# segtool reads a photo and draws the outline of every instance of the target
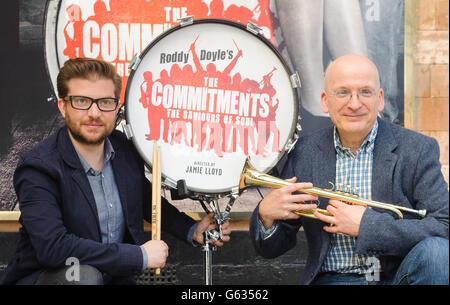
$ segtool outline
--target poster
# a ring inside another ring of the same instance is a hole
[[[321,50],[314,49],[317,54],[321,53],[320,75],[335,54],[328,32],[324,31],[325,22],[344,18],[339,9],[345,9],[344,1],[290,0],[253,0],[247,1],[233,0],[154,0],[120,1],[116,0],[66,1],[19,0],[7,7],[14,18],[12,32],[7,37],[10,46],[5,63],[7,68],[2,73],[0,136],[0,210],[17,210],[18,206],[12,183],[12,176],[20,155],[55,131],[63,124],[55,102],[55,80],[59,68],[67,58],[78,56],[96,57],[112,62],[123,79],[122,101],[125,97],[125,90],[130,74],[128,65],[134,55],[139,54],[158,36],[178,24],[178,19],[192,15],[197,19],[206,18],[222,18],[245,24],[250,21],[259,25],[264,36],[271,42],[281,55],[291,71],[298,71],[302,86],[298,91],[297,103],[301,128],[298,134],[307,133],[330,123],[328,118],[307,109],[302,100],[302,95],[311,87],[306,85],[306,72],[302,72],[301,64],[296,60],[295,50],[306,50],[306,45],[301,45],[293,29],[307,25],[309,21],[300,15],[312,16],[312,12],[301,7],[307,3],[321,3],[313,10],[322,16],[322,33],[314,37],[314,41],[321,42]],[[385,91],[387,106],[383,114],[385,119],[403,125],[403,45],[404,1],[396,0],[354,0],[352,11],[359,16],[367,54],[379,67],[382,87]],[[216,61],[217,70],[222,71],[237,57],[238,47],[243,48],[241,44],[234,45],[231,41],[223,51],[231,58],[223,59],[222,66]],[[258,193],[252,200],[239,199],[233,209],[251,211],[260,198]],[[216,158],[227,149],[233,151],[231,143],[222,150],[206,139],[205,150]],[[192,58],[190,46],[196,39],[190,38],[185,40],[185,53],[178,53],[174,58],[182,60],[187,53]],[[247,69],[234,67],[229,76],[248,73]],[[238,139],[235,143],[236,151],[241,157],[249,152],[239,146]],[[251,80],[258,82],[274,68],[267,69]],[[287,108],[277,112],[280,122],[282,117],[292,115]],[[272,150],[276,138],[273,133],[266,148]],[[199,41],[196,50],[200,59],[202,48]],[[274,146],[283,148],[286,138]],[[176,138],[176,132],[173,139],[183,141],[185,137]],[[248,139],[250,151],[254,148]],[[226,50],[233,50],[233,54],[227,54]],[[212,62],[214,53],[208,54]],[[336,7],[330,7],[332,1]],[[222,56],[219,51],[216,56]]]

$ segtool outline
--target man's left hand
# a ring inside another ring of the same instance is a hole
[[[314,215],[320,220],[332,224],[332,226],[325,226],[324,229],[326,232],[333,233],[340,233],[352,236],[358,236],[359,229],[362,217],[366,209],[366,206],[356,205],[350,205],[338,200],[330,199],[327,207],[327,211],[333,216],[327,216],[315,211]]]
[[[204,243],[204,232],[210,229],[214,229],[218,230],[218,227],[214,219],[214,214],[215,213],[211,212],[204,217],[199,223],[194,233],[193,238],[197,243],[202,244]],[[223,246],[223,242],[227,242],[231,239],[229,235],[231,232],[229,221],[225,221],[221,226],[222,230],[223,238],[214,242],[213,245],[216,246]]]

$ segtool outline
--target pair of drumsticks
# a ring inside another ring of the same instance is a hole
[[[160,153],[161,155],[160,147],[157,148],[156,141],[154,141],[152,161],[152,240],[161,240],[161,160]],[[160,268],[155,268],[155,274],[158,275],[160,274]]]

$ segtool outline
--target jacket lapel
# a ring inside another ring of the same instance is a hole
[[[378,118],[379,128],[374,148],[373,159],[372,186],[372,200],[390,203],[393,201],[393,182],[392,184],[394,170],[398,157],[393,151],[394,151],[398,144],[397,143],[391,129],[389,127],[388,123]]]
[[[333,131],[333,127],[326,129],[325,133],[320,135],[317,141],[317,149],[313,164],[313,186],[321,188],[331,188],[330,182],[335,183],[336,161],[336,155],[334,146]],[[319,221],[316,221],[317,230],[320,232],[321,244],[320,261],[322,262],[326,255],[327,254],[330,242],[330,235],[322,228],[325,224]],[[320,203],[319,208],[326,209],[329,199],[319,197]]]
[[[73,169],[72,178],[78,186],[82,192],[86,199],[91,211],[95,216],[98,236],[98,240],[101,240],[101,236],[98,213],[93,193],[86,175],[77,154],[68,134],[67,127],[60,130],[60,135],[58,141],[58,148],[61,155],[64,161]]]
[[[116,147],[110,138],[115,152],[114,160],[113,158],[112,162],[112,166],[116,183],[118,190],[121,204],[126,226],[128,225],[128,211],[127,207],[128,197],[127,177],[130,177],[130,173],[126,173],[126,167],[122,165],[126,164],[126,160],[125,157],[120,149],[120,147]]]
[[[326,133],[322,134],[317,144],[317,153],[314,159],[313,172],[313,182],[314,186],[321,188],[331,188],[330,182],[335,184],[336,164],[336,154],[334,146],[333,132],[333,128],[328,128]],[[321,201],[321,208],[325,208],[328,204],[328,199]]]
[[[89,206],[91,211],[95,216],[97,229],[98,229],[99,237],[99,241],[101,236],[100,229],[99,218],[94,196],[88,180],[86,176],[86,174],[82,168],[78,168],[73,172],[72,177],[75,182],[79,187],[87,200]]]

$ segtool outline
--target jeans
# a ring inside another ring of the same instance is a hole
[[[319,274],[312,283],[314,285],[367,285],[371,284],[382,285],[449,285],[449,243],[448,239],[437,237],[429,237],[416,244],[405,257],[397,270],[395,276],[391,279],[376,281],[367,281],[365,275],[348,274],[340,273],[327,273]]]

